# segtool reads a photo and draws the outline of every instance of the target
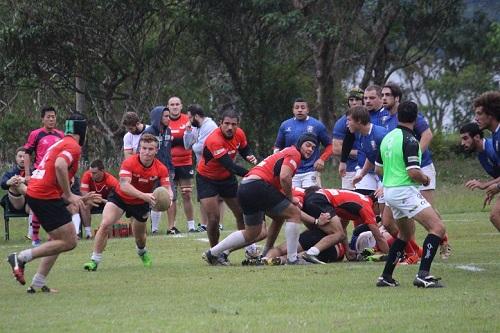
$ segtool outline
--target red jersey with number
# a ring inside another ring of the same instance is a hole
[[[172,162],[175,167],[182,166],[189,166],[193,164],[192,157],[192,149],[185,149],[183,143],[179,144],[173,143],[171,150]],[[179,118],[174,120],[175,119],[170,118],[169,126],[173,140],[178,140],[179,138],[182,142],[183,138],[186,127],[190,124],[189,117],[185,114],[181,113]]]
[[[140,155],[136,154],[126,159],[122,164],[120,168],[119,175],[120,178],[131,178],[131,185],[135,187],[138,190],[144,193],[152,193],[157,183],[159,182],[160,186],[169,186],[169,173],[165,165],[155,158],[153,162],[149,167],[145,167],[140,161]],[[136,205],[145,203],[145,201],[135,197],[127,195],[121,188],[119,182],[115,190],[116,194],[126,203]]]
[[[258,176],[265,181],[269,183],[277,189],[282,192],[282,189],[280,179],[280,174],[282,166],[288,166],[292,171],[292,175],[295,175],[297,169],[301,162],[301,154],[294,145],[269,156],[258,164],[258,165],[251,169],[247,175],[254,175]]]
[[[24,146],[27,154],[35,153],[35,158],[33,164],[34,168],[38,168],[39,163],[40,163],[48,149],[51,146],[56,142],[60,140],[64,137],[64,133],[57,129],[53,129],[51,132],[44,128],[40,128],[32,131],[29,135],[26,143]]]
[[[82,175],[80,190],[86,192],[95,192],[101,194],[102,198],[106,199],[112,189],[116,188],[118,184],[118,180],[114,176],[107,172],[105,172],[102,180],[98,182],[94,181],[92,177],[92,173],[88,170]]]
[[[244,148],[248,145],[246,137],[243,131],[239,128],[237,128],[232,138],[230,139],[225,138],[220,128],[217,128],[208,136],[204,144],[202,157],[197,167],[198,173],[204,177],[214,180],[224,180],[231,177],[232,173],[223,166],[218,160],[221,157],[226,154],[234,161],[239,148]]]
[[[336,213],[341,219],[352,220],[355,227],[361,224],[376,224],[376,218],[372,208],[373,202],[369,197],[356,192],[347,190],[325,189],[321,189],[315,193],[320,193],[326,196],[329,202],[334,208]]]
[[[62,189],[58,183],[56,176],[55,163],[57,158],[63,158],[68,165],[68,181],[74,177],[78,169],[79,160],[80,158],[81,148],[76,140],[71,136],[66,136],[49,147],[43,158],[38,165],[38,168],[34,171],[28,184],[27,195],[33,198],[49,200],[50,199],[60,199],[63,193]]]

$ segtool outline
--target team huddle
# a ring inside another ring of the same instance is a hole
[[[58,291],[47,286],[46,279],[59,254],[74,249],[79,237],[91,239],[91,213],[102,212],[102,220],[93,240],[93,252],[83,268],[88,271],[96,271],[102,261],[110,230],[124,215],[130,218],[138,256],[145,267],[152,267],[153,259],[147,248],[147,221],[151,215],[151,234],[158,234],[162,213],[166,212],[168,223],[167,234],[178,235],[176,206],[178,191],[182,199],[188,233],[206,232],[211,247],[201,254],[209,265],[230,265],[229,256],[232,251],[244,248],[246,258],[242,265],[289,265],[322,264],[343,261],[385,261],[384,269],[375,285],[379,287],[396,287],[400,283],[392,276],[396,266],[402,264],[420,264],[413,286],[425,288],[443,288],[440,279],[430,274],[432,262],[439,248],[441,257],[446,260],[452,252],[446,229],[438,212],[432,207],[436,185],[436,172],[429,149],[432,133],[426,120],[412,101],[402,101],[402,91],[396,84],[389,82],[382,87],[373,85],[363,90],[354,87],[347,95],[348,110],[336,122],[331,135],[322,123],[309,115],[309,106],[304,99],[294,100],[293,117],[281,123],[272,154],[260,161],[253,154],[237,113],[233,110],[222,113],[218,126],[196,103],[187,107],[187,114],[182,113],[182,103],[178,97],[170,98],[167,105],[153,108],[150,113],[150,125],[143,124],[135,112],[126,113],[122,122],[127,131],[123,141],[124,158],[117,179],[106,170],[102,160],[94,160],[79,180],[77,175],[82,147],[85,141],[87,122],[83,115],[76,113],[68,116],[63,133],[55,128],[56,110],[45,107],[41,112],[43,127],[31,133],[25,146],[16,150],[16,165],[2,176],[2,188],[8,191],[3,200],[12,209],[29,213],[29,234],[33,247],[9,255],[8,260],[17,281],[25,285],[24,267],[33,259],[42,258],[27,293]],[[463,126],[460,130],[462,148],[470,152],[477,152],[479,161],[492,180],[484,182],[475,179],[467,182],[466,187],[486,190],[485,205],[500,191],[500,91],[482,93],[474,102],[475,122]],[[340,158],[339,171],[342,189],[322,188],[321,174],[332,155]],[[221,222],[226,205],[236,220],[237,230],[220,241]],[[491,212],[490,221],[500,232],[500,200],[496,199]],[[192,199],[194,177],[200,209],[200,223],[195,223]],[[420,248],[415,237],[415,220],[426,229],[427,234]],[[48,233],[49,241],[42,243],[38,236],[40,225]],[[275,244],[284,225],[284,244]],[[490,139],[484,139],[485,128],[493,134]],[[352,236],[348,236],[347,227],[353,221]],[[266,241],[262,249],[255,244],[260,241]],[[31,154],[36,157],[31,168]]]

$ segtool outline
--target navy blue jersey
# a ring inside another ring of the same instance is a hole
[[[385,136],[388,132],[383,126],[372,125],[370,132],[366,135],[359,135],[360,143],[361,150],[365,153],[366,158],[374,165],[380,146],[380,144]]]
[[[294,118],[289,119],[283,122],[280,127],[278,133],[275,144],[276,148],[281,149],[295,145],[298,139],[302,134],[307,133],[315,134],[319,142],[325,147],[331,144],[331,139],[325,126],[318,120],[309,116],[304,120],[298,120]],[[318,144],[309,160],[303,160],[298,168],[296,173],[299,174],[314,171],[314,163],[320,158],[320,148]]]
[[[500,176],[499,164],[498,155],[497,151],[495,151],[492,138],[483,140],[483,151],[478,154],[478,159],[483,168],[488,174],[494,178],[496,178]]]
[[[349,131],[347,127],[347,119],[346,115],[344,115],[338,119],[335,124],[333,129],[332,134],[333,139],[344,140],[345,137],[348,131]],[[357,165],[357,158],[348,157],[346,164],[346,171],[348,172],[354,172]],[[359,143],[360,142],[355,141],[353,147],[353,149],[359,150]]]

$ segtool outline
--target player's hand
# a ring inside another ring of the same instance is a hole
[[[89,192],[83,196],[82,197],[82,201],[88,206],[98,207],[99,205],[105,201],[102,197],[102,195],[92,191],[93,192]]]
[[[316,171],[320,172],[324,170],[324,164],[325,164],[323,160],[319,159],[314,163],[314,167],[315,171]]]
[[[349,261],[356,261],[356,257],[357,257],[356,253],[357,252],[351,249],[349,247],[346,252],[346,259]]]
[[[380,187],[376,189],[374,193],[374,196],[377,198],[379,198],[383,196],[384,194],[384,192],[383,187]]]
[[[66,197],[65,198],[63,194],[63,200],[65,200],[68,204],[72,204],[78,208],[80,210],[85,209],[85,204],[83,201],[81,196],[70,193],[70,195]]]
[[[491,202],[493,198],[493,196],[486,195],[485,199],[484,200],[482,209],[485,209],[486,205],[492,204],[491,203]]]
[[[355,176],[352,181],[352,184],[355,185],[359,182],[361,181],[364,176],[365,175],[358,174],[356,175]]]
[[[428,176],[426,176],[426,178],[425,182],[422,183],[423,186],[428,186],[430,183],[430,177]]]
[[[497,185],[496,183],[491,185],[486,189],[486,191],[487,195],[493,197],[496,193],[500,192],[500,190]],[[490,200],[491,202],[491,199]]]
[[[252,164],[256,165],[257,163],[257,158],[253,155],[248,155],[246,158],[246,160]]]
[[[143,193],[143,200],[151,206],[149,207],[154,207],[156,204],[156,199],[153,194],[154,193]]]
[[[328,213],[321,213],[318,219],[318,226],[323,226],[329,223],[331,218],[330,214]]]
[[[344,162],[340,162],[339,165],[338,169],[340,177],[345,177],[346,173],[346,163]]]
[[[465,186],[470,189],[473,190],[477,188],[484,190],[485,188],[484,183],[478,180],[474,179],[466,182]]]
[[[291,201],[292,203],[293,204],[299,207],[301,206],[299,198],[295,197],[292,197]]]

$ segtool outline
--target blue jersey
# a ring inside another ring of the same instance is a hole
[[[389,111],[384,108],[382,108],[376,111],[370,111],[370,122],[375,125],[385,127],[385,124],[391,116]]]
[[[493,140],[491,138],[483,140],[483,151],[478,154],[478,159],[483,168],[488,174],[494,178],[496,178],[500,176],[498,165],[499,165],[497,151],[494,150]]]
[[[419,113],[417,117],[416,122],[414,129],[415,136],[419,142],[422,135],[429,127],[428,123],[424,116]],[[397,112],[393,114],[389,114],[385,121],[383,125],[389,132],[396,128],[398,125],[398,121]],[[423,153],[422,151],[421,168],[426,166],[432,164],[432,158],[430,150],[426,149]]]
[[[344,140],[345,137],[348,131],[347,124],[347,119],[346,115],[344,115],[337,120],[335,124],[333,129],[332,134],[333,139]],[[354,172],[357,165],[357,158],[353,158],[349,156],[346,165],[346,172]],[[359,143],[356,139],[352,148],[358,150],[359,155]]]
[[[325,126],[318,120],[309,116],[304,120],[298,120],[294,118],[289,119],[283,122],[280,127],[278,133],[275,144],[276,148],[282,149],[296,144],[300,136],[305,133],[310,133],[315,134],[319,142],[325,147],[331,144],[331,139]],[[318,145],[309,159],[302,161],[298,168],[296,173],[299,174],[314,171],[314,163],[320,158],[320,147]]]
[[[379,150],[380,144],[385,136],[388,132],[383,126],[372,125],[370,132],[366,135],[359,135],[360,141],[360,146],[366,157],[374,165]]]

